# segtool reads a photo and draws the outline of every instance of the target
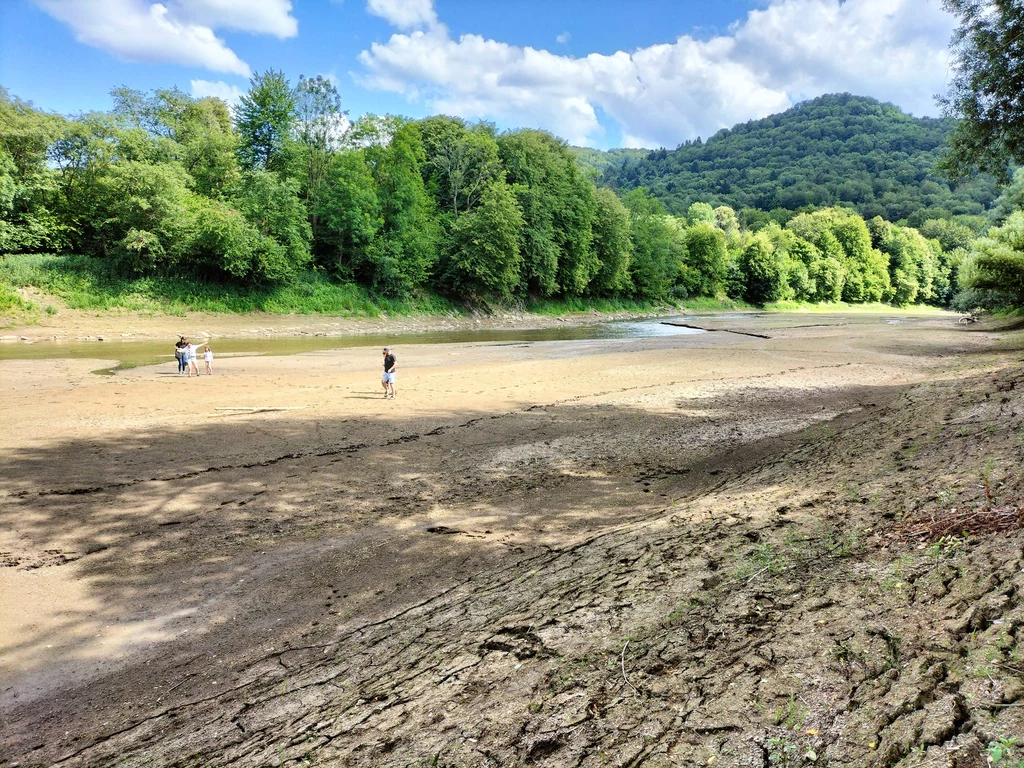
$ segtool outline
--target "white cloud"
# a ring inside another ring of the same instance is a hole
[[[564,44],[568,42],[571,38],[571,33],[567,31],[563,32],[556,36],[556,42],[560,44]]]
[[[258,34],[268,34],[282,39],[296,36],[298,32],[297,20],[291,15],[292,4],[291,0],[168,0],[167,5],[175,17],[189,20],[194,23],[213,28],[233,29]]]
[[[68,25],[78,41],[107,51],[128,61],[178,64],[245,76],[251,72],[247,63],[240,59],[213,30],[222,28],[271,35],[283,38],[297,35],[297,22],[291,15],[291,0],[167,0],[166,4],[147,0],[34,0],[46,13]]]
[[[221,81],[211,81],[199,79],[194,79],[190,81],[191,89],[191,95],[197,98],[215,97],[221,99],[233,107],[238,103],[244,91],[237,86]]]
[[[416,29],[426,27],[433,27],[438,23],[432,0],[367,0],[367,10],[372,14],[384,19],[394,26],[400,29]]]
[[[935,112],[931,95],[944,89],[947,45],[954,23],[935,0],[776,0],[733,25],[728,34],[702,40],[685,35],[674,41],[627,52],[571,57],[466,34],[455,40],[436,18],[426,29],[395,35],[359,54],[364,70],[356,76],[364,85],[405,95],[438,111],[547,128],[575,143],[593,143],[602,132],[599,110],[618,126],[627,145],[674,146],[687,138],[706,137],[723,127],[783,110],[800,100],[828,92],[847,91],[891,101],[918,114]]]

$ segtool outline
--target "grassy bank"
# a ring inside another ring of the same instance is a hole
[[[827,312],[846,311],[876,313],[912,312],[916,314],[925,313],[940,313],[948,310],[944,308],[931,305],[917,304],[904,307],[896,307],[892,305],[879,302],[861,303],[834,302],[830,303],[825,302],[821,303],[794,301],[787,300],[767,304],[762,308],[767,311],[790,312]]]
[[[84,311],[126,311],[146,314],[182,316],[189,312],[240,314],[256,312],[367,318],[393,316],[462,314],[470,309],[433,294],[399,299],[376,296],[357,284],[335,282],[320,272],[306,272],[293,284],[277,286],[250,286],[200,281],[182,277],[123,277],[96,259],[72,255],[18,254],[0,256],[0,316],[10,324],[33,324],[45,315],[58,314],[61,306]],[[661,309],[700,311],[755,309],[746,303],[726,298],[701,297],[670,302],[624,298],[570,298],[526,300],[513,309],[548,317],[587,313],[641,313]],[[787,301],[768,304],[764,309],[771,311],[856,311],[893,313],[897,308],[883,304],[817,304]],[[911,311],[941,311],[936,307],[914,306]]]
[[[357,284],[335,282],[319,272],[306,272],[294,284],[266,287],[204,282],[178,277],[146,277],[128,278],[116,274],[96,259],[71,255],[17,254],[0,256],[0,315],[31,324],[45,313],[54,314],[59,310],[53,303],[60,303],[71,309],[89,311],[127,311],[158,314],[183,315],[188,312],[232,313],[265,312],[275,314],[319,314],[343,317],[362,317],[461,314],[468,308],[432,294],[401,299],[376,296]],[[665,307],[665,302],[652,300],[572,298],[529,300],[514,308],[548,317],[595,311],[602,313],[643,312]],[[703,298],[671,303],[672,308],[704,310],[734,309],[742,305],[730,300]],[[24,297],[18,290],[42,293],[40,298]],[[47,302],[49,296],[60,302]]]
[[[277,286],[241,286],[234,284],[205,282],[179,277],[146,277],[128,278],[114,274],[101,262],[83,256],[19,254],[0,256],[0,311],[47,311],[45,301],[33,303],[22,298],[14,289],[33,288],[58,299],[71,309],[108,311],[115,310],[181,315],[190,312],[232,313],[265,312],[276,314],[327,314],[336,316],[375,317],[382,315],[442,314],[460,311],[459,307],[437,296],[396,299],[374,296],[357,284],[333,282],[320,273],[306,272],[293,284]]]

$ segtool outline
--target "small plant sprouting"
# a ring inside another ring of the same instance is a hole
[[[789,766],[798,764],[799,760],[799,747],[795,744],[790,742],[786,736],[770,737],[767,742],[768,761],[770,765],[779,766]]]
[[[1018,757],[1018,750],[1014,749],[1017,740],[1013,738],[1005,738],[990,742],[985,752],[987,761],[990,766],[1001,768],[1024,768],[1024,757]]]
[[[781,726],[788,729],[798,729],[803,723],[806,716],[806,711],[798,702],[794,694],[791,694],[786,704],[775,709],[772,716],[773,724],[777,726]]]
[[[968,540],[967,536],[945,535],[928,548],[928,554],[935,558],[950,557],[958,553],[966,544]]]

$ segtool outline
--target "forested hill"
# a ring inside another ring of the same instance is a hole
[[[994,180],[983,176],[954,188],[933,172],[942,146],[955,122],[950,119],[915,118],[894,105],[848,94],[831,94],[802,103],[787,111],[720,131],[703,143],[698,139],[672,150],[659,149],[638,160],[628,158],[604,170],[603,183],[622,191],[645,186],[673,213],[684,213],[690,204],[700,201],[740,208],[796,210],[805,206],[852,205],[866,219],[878,215],[890,221],[908,220],[912,224],[955,214],[981,214],[997,195]]]
[[[621,167],[624,162],[631,160],[637,161],[646,158],[650,151],[646,149],[626,148],[615,148],[604,151],[586,147],[572,146],[570,148],[575,157],[577,165],[586,173],[595,172],[598,176],[610,171],[614,172]]]

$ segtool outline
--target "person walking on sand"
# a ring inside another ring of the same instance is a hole
[[[175,346],[175,356],[178,366],[178,371],[179,375],[185,372],[186,366],[185,349],[187,346],[187,342],[184,336],[181,336]]]
[[[204,359],[206,371],[207,375],[213,375],[212,366],[213,358],[213,354],[208,343],[204,348]]]
[[[396,359],[390,346],[385,346],[383,350],[384,360],[384,371],[382,379],[382,385],[385,399],[395,399],[396,395],[395,383],[397,366]]]

